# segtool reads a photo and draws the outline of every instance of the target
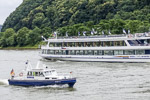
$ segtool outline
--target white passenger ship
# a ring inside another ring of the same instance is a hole
[[[47,45],[41,47],[41,57],[52,60],[58,60],[77,61],[88,61],[95,62],[93,61],[100,62],[150,62],[150,33],[138,33],[134,34],[130,34],[124,35],[126,34],[118,35],[112,35],[94,36],[90,36],[70,37],[56,38],[45,40],[47,43]]]

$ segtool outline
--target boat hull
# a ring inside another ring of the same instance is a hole
[[[68,79],[54,80],[20,80],[12,79],[8,79],[9,85],[24,86],[40,86],[55,85],[63,85],[68,84],[69,87],[73,87],[76,82],[76,78],[71,78],[73,79]]]
[[[150,62],[150,55],[146,56],[148,57],[143,56],[137,57],[139,56],[135,57],[137,56],[60,56],[62,57],[56,56],[50,56],[42,55],[41,57],[45,58],[43,59],[54,60],[68,61],[72,61],[85,62],[135,62],[137,63]]]

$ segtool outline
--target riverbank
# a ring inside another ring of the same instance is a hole
[[[27,50],[32,49],[30,50],[35,49],[40,49],[40,46],[25,46],[23,47],[0,47],[0,50]]]

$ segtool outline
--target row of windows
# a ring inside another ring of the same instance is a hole
[[[55,70],[51,70],[53,71],[45,71],[44,73],[42,72],[34,72],[30,71],[26,74],[29,76],[42,76],[47,75],[45,76],[50,75],[52,75],[55,71],[55,75],[56,74]]]
[[[42,54],[47,54],[62,55],[141,55],[145,54],[145,50],[44,50],[43,49]],[[150,51],[149,49],[148,51]]]
[[[27,75],[30,76],[44,76],[43,72],[35,72],[29,71]]]
[[[102,41],[104,42],[100,41],[96,41],[98,42],[66,42],[54,43],[50,43],[49,46],[52,47],[93,47],[108,46],[126,46],[125,42],[123,41]]]

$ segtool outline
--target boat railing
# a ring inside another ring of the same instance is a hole
[[[150,46],[150,44],[129,44],[132,46]]]
[[[62,37],[57,37],[58,40],[59,39],[78,39],[91,38],[102,38],[115,37],[127,37],[127,35],[123,34],[119,35],[102,35],[88,36],[74,36],[64,37],[60,36]],[[57,39],[53,37],[52,37],[48,38],[51,39]]]
[[[78,39],[91,38],[103,38],[116,37],[116,38],[121,37],[133,38],[136,37],[150,37],[150,32],[144,32],[146,33],[142,33],[128,34],[124,34],[110,35],[100,35],[86,36],[60,36],[56,38],[57,37],[51,37],[48,39]]]

